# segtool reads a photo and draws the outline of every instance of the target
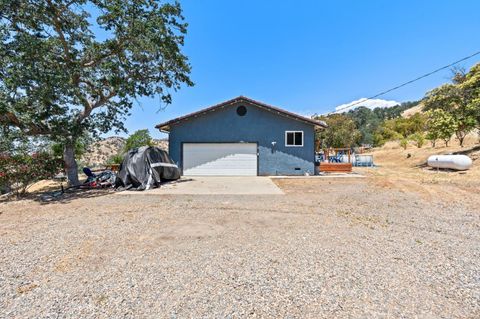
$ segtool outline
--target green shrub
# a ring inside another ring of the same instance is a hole
[[[124,156],[124,154],[117,154],[112,156],[107,160],[107,164],[122,164]]]
[[[418,132],[411,135],[410,135],[408,139],[412,140],[418,148],[420,148],[424,145],[425,141],[425,138],[423,134],[419,132]]]
[[[13,155],[5,154],[0,154],[0,184],[3,189],[13,190],[17,196],[24,194],[29,184],[31,184],[41,180],[51,178],[63,169],[63,162],[60,158],[55,157],[48,153],[43,152],[41,153],[35,153],[31,155],[27,154],[17,154]]]
[[[434,131],[428,131],[426,134],[426,139],[430,141],[433,148],[435,148],[437,139],[439,139],[438,133]]]
[[[383,145],[386,141],[408,139],[411,135],[419,133],[422,134],[425,129],[425,123],[426,119],[424,115],[418,113],[408,118],[404,118],[400,117],[384,121],[382,125],[378,127],[374,134],[375,138],[374,139],[375,146],[379,146]],[[404,145],[405,141],[400,144]]]
[[[404,138],[402,138],[399,142],[399,144],[405,151],[408,145],[408,139]]]
[[[148,130],[149,129],[146,129],[142,130],[138,130],[131,135],[126,139],[124,150],[127,152],[132,149],[144,146],[153,146],[153,142]]]

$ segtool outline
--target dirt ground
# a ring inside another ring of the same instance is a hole
[[[274,180],[286,195],[134,195],[119,196],[106,192],[87,192],[55,202],[45,203],[31,199],[0,203],[0,318],[245,318],[480,318],[480,189],[475,170],[464,174],[427,171],[416,166],[422,156],[415,153],[400,170],[386,154],[376,153],[376,161],[383,166],[373,169],[358,169],[368,178],[356,179],[286,179]]]
[[[417,184],[429,186],[425,188],[431,188],[431,185],[442,184],[454,184],[461,189],[466,189],[467,193],[473,189],[479,189],[480,185],[480,135],[476,133],[469,134],[464,143],[464,147],[460,147],[458,141],[454,139],[451,140],[448,147],[445,147],[443,142],[438,141],[436,147],[432,147],[429,142],[421,148],[411,145],[405,150],[399,146],[398,142],[389,142],[381,148],[375,149],[368,154],[373,154],[375,164],[380,166],[379,169],[372,170],[356,169],[359,172],[364,172],[370,176],[374,177],[378,180],[385,180],[386,183],[396,181],[400,183],[412,184],[413,190],[417,189]],[[437,154],[464,154],[469,156],[473,161],[473,167],[467,171],[438,171],[426,166],[426,162],[429,156]]]

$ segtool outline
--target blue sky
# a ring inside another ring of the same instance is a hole
[[[147,127],[155,138],[166,137],[153,128],[156,124],[240,95],[244,95],[303,115],[329,112],[339,105],[372,95],[445,65],[480,50],[480,1],[449,1],[445,0],[427,1],[340,1],[267,1],[185,0],[181,2],[189,27],[184,51],[193,67],[191,77],[196,85],[173,93],[173,103],[162,110],[158,99],[141,99],[125,123],[130,132]],[[402,102],[421,98],[425,92],[449,80],[450,72],[447,70],[381,97]],[[467,68],[480,60],[478,56],[460,65]]]

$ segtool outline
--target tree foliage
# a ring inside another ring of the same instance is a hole
[[[124,119],[129,113],[135,99],[141,96],[159,96],[164,103],[171,103],[170,90],[178,90],[182,84],[193,85],[189,77],[190,67],[186,57],[181,52],[187,25],[184,21],[179,4],[144,0],[0,0],[0,37],[2,41],[0,51],[0,125],[18,128],[25,134],[32,136],[45,136],[64,145],[64,157],[70,182],[78,183],[76,163],[74,159],[74,148],[77,138],[86,132],[96,135],[113,130],[125,130]],[[94,30],[102,34],[98,37]]]
[[[359,130],[360,134],[359,144],[374,145],[374,133],[382,123],[383,121],[374,110],[362,106],[348,112],[347,114],[354,122],[357,129]]]
[[[386,120],[381,126],[375,133],[374,137],[375,145],[379,146],[383,145],[386,141],[393,140],[403,140],[408,141],[412,136],[418,137],[417,133],[418,134],[423,134],[425,127],[425,117],[422,113],[417,113],[408,118],[400,117],[394,119]]]
[[[399,144],[404,150],[407,149],[408,143],[408,139],[404,137],[402,137],[399,142]]]
[[[471,68],[469,72],[464,75],[463,81],[460,82],[459,86],[465,91],[469,92],[469,99],[467,103],[467,107],[471,116],[475,118],[476,122],[476,128],[480,137],[480,62]]]
[[[382,120],[387,120],[396,118],[400,117],[405,110],[409,109],[418,105],[420,101],[408,101],[392,107],[376,108],[372,111],[376,114],[376,116]]]
[[[453,83],[449,84],[445,84],[428,92],[424,100],[424,110],[441,110],[450,115],[455,124],[455,130],[454,132],[462,147],[466,135],[480,125],[479,118],[480,108],[477,101],[480,97],[480,64],[476,64],[467,74],[461,71],[455,71],[453,78]]]
[[[39,180],[51,177],[63,169],[63,162],[60,156],[51,151],[51,142],[42,137],[30,137],[25,135],[18,128],[10,127],[0,126],[0,193],[13,191],[17,196],[24,194],[28,186]]]
[[[347,115],[352,118],[361,135],[359,142],[360,145],[375,145],[378,138],[378,133],[376,138],[375,135],[386,120],[392,120],[401,117],[401,114],[406,110],[419,104],[418,100],[413,102],[405,102],[395,106],[386,108],[376,108],[372,110],[366,107],[361,106],[348,112]]]
[[[28,186],[35,182],[52,177],[62,169],[63,163],[58,157],[55,157],[51,154],[43,152],[42,153],[26,154],[22,154],[18,153],[13,155],[5,154],[6,153],[0,154],[0,189],[11,190],[18,196],[24,194]]]
[[[446,147],[452,136],[457,129],[457,123],[453,115],[446,111],[442,109],[438,108],[439,109],[434,109],[427,112],[427,122],[426,122],[428,133],[428,138],[432,141],[433,147],[436,140],[439,139],[444,140]]]
[[[351,118],[346,115],[342,114],[333,114],[327,117],[323,116],[316,117],[317,120],[325,121],[328,126],[326,129],[317,133],[317,137],[322,143],[322,147],[352,147],[356,145],[361,137],[361,133],[358,131],[354,122]]]
[[[425,136],[423,132],[417,132],[412,134],[411,134],[407,139],[414,142],[417,147],[417,148],[421,148],[424,145],[425,141]]]
[[[325,147],[349,147],[363,145],[371,145],[378,146],[382,145],[389,140],[399,140],[419,131],[419,127],[424,124],[423,119],[420,115],[416,115],[409,119],[402,118],[401,115],[405,110],[418,105],[419,101],[407,102],[388,108],[378,108],[372,109],[362,106],[356,108],[346,113],[338,114],[331,114],[324,116],[318,116],[313,118],[324,120],[330,127],[323,132],[318,134],[317,138],[321,139]]]
[[[144,146],[152,146],[153,142],[149,132],[147,128],[142,130],[138,130],[132,134],[127,138],[125,143],[124,152],[127,152],[132,149]]]
[[[144,146],[153,146],[154,144],[149,132],[148,129],[143,129],[141,130],[137,130],[126,139],[124,147],[118,153],[113,155],[107,159],[107,164],[122,164],[125,154],[132,149]]]
[[[124,154],[122,153],[118,153],[113,155],[107,159],[107,163],[105,164],[122,164],[124,158]]]
[[[84,135],[77,138],[74,145],[74,153],[76,158],[80,158],[87,151],[88,147],[93,141],[93,139],[88,135]],[[62,143],[58,142],[52,142],[50,143],[50,147],[54,155],[58,157],[62,157],[63,153],[64,146]]]

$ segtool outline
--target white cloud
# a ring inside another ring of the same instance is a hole
[[[334,113],[344,113],[359,107],[362,106],[366,107],[370,109],[379,108],[386,108],[395,106],[400,104],[400,102],[389,100],[375,99],[367,100],[367,98],[362,98],[358,100],[357,100],[344,104],[340,105],[336,107]]]

